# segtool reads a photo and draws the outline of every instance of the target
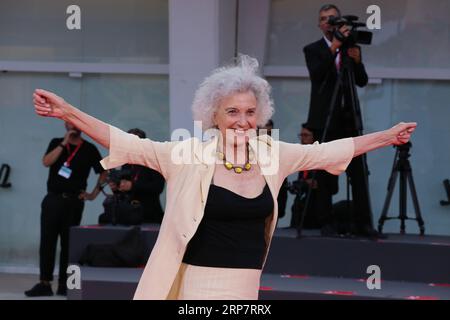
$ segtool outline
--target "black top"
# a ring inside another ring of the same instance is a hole
[[[130,173],[133,184],[130,192],[133,199],[141,201],[144,209],[144,216],[143,223],[162,223],[163,211],[160,202],[160,194],[163,192],[165,181],[164,177],[158,172],[146,166],[126,164],[122,166],[122,170],[131,172]]]
[[[194,236],[190,241],[183,259],[183,262],[193,265],[213,267],[261,269],[266,248],[265,237],[265,220],[273,211],[274,203],[269,189],[267,185],[259,196],[251,199],[243,197],[227,189],[211,184],[205,208],[204,216]]]
[[[303,49],[311,81],[311,88],[310,105],[307,123],[313,129],[324,129],[327,117],[330,111],[330,104],[337,78],[337,71],[335,63],[335,58],[328,46],[325,39],[321,38],[320,40],[308,45]],[[352,111],[348,102],[350,91],[347,86],[343,86],[344,92],[339,91],[338,96],[329,127],[329,131],[338,130],[343,127],[343,121],[351,123],[355,128],[354,120]],[[363,87],[368,83],[368,77],[363,63],[356,63],[350,58],[354,73],[356,86]],[[362,124],[360,120],[360,115],[356,115],[359,123],[356,124],[356,129],[362,129]],[[344,105],[339,103],[342,99],[342,95],[344,95]],[[343,84],[347,83],[344,78]]]
[[[50,167],[47,185],[48,192],[62,193],[63,192],[78,194],[86,189],[88,176],[91,168],[98,174],[104,171],[100,163],[102,158],[97,148],[91,143],[84,141],[80,148],[72,159],[69,167],[72,171],[70,178],[66,179],[58,174],[59,171],[72,152],[76,149],[77,146],[69,144],[70,154],[66,148],[64,148],[59,158]],[[54,138],[51,141],[47,149],[46,154],[54,150],[63,140],[63,138]]]

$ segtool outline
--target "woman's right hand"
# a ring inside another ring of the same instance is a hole
[[[51,92],[41,89],[36,89],[33,95],[33,101],[36,113],[41,116],[48,117],[53,117],[57,118],[62,119],[66,112],[67,104],[64,99]]]
[[[81,111],[65,101],[64,99],[53,93],[42,89],[36,89],[33,95],[33,102],[36,114],[40,116],[57,118],[65,121],[71,124],[80,131],[85,133],[97,142],[109,150],[110,144],[109,145],[110,138],[109,132],[110,128],[107,124]]]

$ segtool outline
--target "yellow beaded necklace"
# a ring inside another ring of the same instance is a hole
[[[225,154],[221,152],[217,152],[219,159],[223,160],[224,165],[227,170],[231,170],[233,169],[235,173],[239,174],[243,172],[244,171],[249,171],[251,168],[252,167],[250,163],[248,145],[247,146],[247,162],[243,165],[245,166],[238,166],[234,165],[230,162],[226,160]]]

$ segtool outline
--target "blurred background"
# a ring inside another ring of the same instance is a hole
[[[196,87],[212,69],[231,61],[237,52],[252,55],[260,61],[262,72],[272,86],[275,104],[274,127],[280,129],[280,140],[296,143],[301,124],[306,121],[309,106],[310,82],[302,49],[306,45],[322,37],[318,25],[318,9],[323,4],[312,0],[144,0],[79,0],[75,3],[81,8],[81,29],[69,30],[66,25],[69,15],[66,11],[73,0],[1,0],[0,5],[0,163],[10,165],[9,188],[0,188],[0,271],[37,272],[40,227],[40,204],[45,193],[48,169],[43,166],[41,160],[50,140],[64,135],[64,124],[59,121],[39,118],[33,113],[32,92],[36,87],[51,90],[90,114],[123,129],[139,127],[153,140],[170,140],[172,131],[177,128],[194,129],[190,108]],[[439,202],[447,197],[441,181],[450,177],[450,21],[448,17],[450,2],[446,0],[407,0],[389,1],[379,0],[376,4],[381,8],[381,30],[373,30],[373,44],[362,48],[363,61],[370,79],[367,87],[358,90],[363,116],[365,133],[386,129],[400,121],[417,121],[419,125],[413,139],[410,160],[427,234],[450,235],[450,207],[441,206]],[[369,154],[368,159],[371,200],[375,224],[380,216],[396,149],[385,148]],[[372,0],[335,0],[343,14],[355,14],[364,22],[370,15],[366,11]],[[96,201],[86,203],[82,224],[95,224],[102,209],[103,196],[99,196]],[[285,217],[279,221],[279,227],[289,226],[293,196],[289,195]],[[340,179],[340,191],[334,201],[346,198],[345,174]],[[398,220],[385,223],[385,232],[399,232]],[[407,233],[419,233],[417,222],[407,222]],[[390,210],[398,213],[398,199],[395,193]],[[91,175],[88,190],[92,189],[98,177]],[[413,206],[408,202],[409,212],[413,213]],[[106,157],[106,149],[99,149]]]

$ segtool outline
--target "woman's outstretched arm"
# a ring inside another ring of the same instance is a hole
[[[339,174],[345,170],[353,158],[369,151],[391,145],[400,145],[408,142],[417,125],[414,121],[410,123],[400,123],[389,129],[361,136],[336,140],[327,143],[306,145],[294,144],[279,142],[280,148],[279,152],[280,156],[280,169],[284,171],[282,178],[297,171],[308,170],[322,169],[334,174]]]
[[[390,129],[360,136],[354,137],[354,157],[361,155],[372,150],[391,145],[400,145],[408,142],[410,138],[412,133],[415,129],[418,124],[414,122],[406,123],[401,122],[396,125]]]
[[[33,101],[36,113],[41,116],[48,117],[54,117],[63,120],[72,124],[105,148],[109,149],[110,138],[109,130],[109,126],[105,123],[83,112],[69,104],[62,98],[51,92],[41,89],[36,89],[33,95]]]
[[[135,135],[126,133],[119,129],[109,125],[83,112],[69,104],[62,98],[51,92],[40,89],[34,91],[33,100],[36,114],[45,117],[52,117],[64,120],[72,124],[94,140],[109,150],[109,155],[100,162],[105,169],[115,168],[126,163],[143,165],[160,172],[166,179],[182,167],[172,160],[172,149],[179,141],[167,142],[157,142],[150,139],[141,139]]]

